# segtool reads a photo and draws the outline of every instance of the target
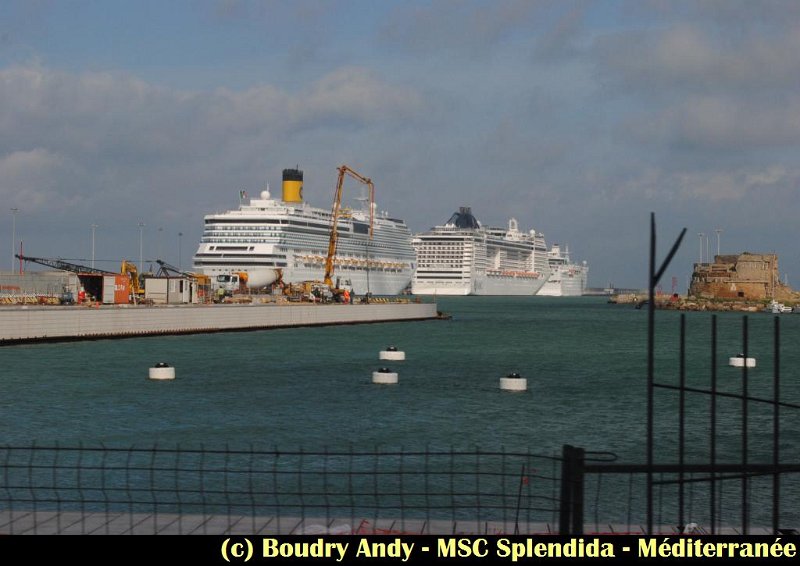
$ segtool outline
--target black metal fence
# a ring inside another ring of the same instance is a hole
[[[687,347],[686,316],[681,314],[674,366],[667,371],[655,372],[655,289],[686,231],[682,232],[658,270],[655,261],[656,245],[655,218],[651,216],[650,262],[648,315],[646,464],[632,464],[594,462],[581,448],[565,447],[562,493],[561,533],[581,534],[593,515],[595,528],[621,508],[627,508],[627,525],[638,520],[646,525],[645,533],[680,532],[737,533],[741,534],[795,532],[800,525],[800,461],[795,437],[787,439],[781,429],[789,422],[796,429],[799,404],[782,399],[780,319],[775,316],[772,333],[772,384],[759,381],[757,390],[749,379],[750,335],[747,315],[742,318],[740,354],[732,359],[738,375],[723,386],[719,383],[718,321],[715,315],[710,318],[707,376],[688,376],[686,371]],[[593,499],[586,496],[588,482],[597,480]],[[613,495],[611,504],[601,504],[609,493]],[[627,505],[619,506],[620,499],[627,500]],[[587,502],[593,508],[587,513]]]
[[[560,457],[526,453],[467,451],[426,451],[317,452],[246,449],[189,449],[180,447],[120,448],[101,446],[0,446],[0,532],[197,533],[252,532],[293,533],[329,532],[348,533],[525,533],[554,531],[558,513]]]

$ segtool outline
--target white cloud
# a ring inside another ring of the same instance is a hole
[[[647,31],[638,28],[599,36],[592,49],[603,72],[603,78],[620,81],[622,86],[645,92],[670,96],[683,91],[694,92],[718,91],[735,88],[742,89],[746,92],[797,85],[800,62],[796,55],[800,46],[800,28],[761,33],[738,34],[733,30],[682,22],[661,30]]]
[[[164,171],[204,162],[209,165],[218,159],[220,171],[232,154],[239,156],[237,160],[254,158],[275,142],[286,143],[304,131],[335,126],[351,130],[406,121],[421,109],[421,99],[413,90],[382,81],[379,77],[360,68],[340,68],[293,94],[268,84],[237,92],[224,89],[208,92],[190,92],[157,87],[130,75],[106,73],[73,74],[37,66],[0,69],[0,157],[4,166],[4,177],[25,184],[42,186],[41,177],[61,163],[62,169],[47,185],[61,192],[65,200],[86,190],[84,176],[74,174],[76,170],[92,171],[96,188],[103,187],[104,194],[159,190],[157,184],[141,182],[157,171],[166,176]],[[24,167],[22,161],[49,159],[48,163]],[[44,206],[48,199],[33,199]],[[65,169],[65,163],[78,164]]]
[[[58,193],[58,185],[61,178],[74,173],[74,167],[62,156],[41,148],[26,151],[15,151],[0,157],[0,199],[5,203],[28,210],[43,207],[57,208],[71,205]]]

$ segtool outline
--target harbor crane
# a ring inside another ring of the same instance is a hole
[[[325,263],[325,270],[323,282],[333,290],[333,283],[334,259],[336,252],[338,240],[338,234],[337,227],[341,209],[342,192],[345,176],[349,176],[366,185],[369,191],[370,211],[370,219],[369,236],[371,240],[373,236],[374,210],[374,185],[371,179],[364,177],[346,165],[343,165],[338,168],[339,173],[333,203],[331,215],[331,227],[328,250]]]
[[[204,297],[209,295],[211,291],[211,278],[209,275],[182,270],[162,260],[156,258],[156,262],[159,266],[159,270],[156,276],[163,277],[169,277],[177,275],[190,279],[196,282],[199,288],[200,294]]]
[[[182,276],[187,278],[196,280],[201,284],[210,282],[210,277],[204,274],[200,274],[192,272],[184,271],[162,260],[158,259],[155,261],[159,266],[158,276],[164,276],[168,277],[174,274]]]
[[[16,254],[14,255],[22,261],[35,263],[59,270],[71,272],[77,274],[79,278],[86,275],[105,276],[117,276],[121,274],[119,273],[73,263],[59,259],[43,258]],[[122,275],[126,275],[130,275],[131,282],[131,286],[135,293],[142,294],[144,290],[140,290],[138,279],[135,273],[129,274],[125,271],[126,262],[123,261]],[[91,292],[97,295],[102,294],[102,284]],[[87,286],[87,291],[90,286],[88,279],[82,278],[81,283]]]
[[[42,258],[29,256],[24,256],[20,254],[15,254],[15,257],[26,262],[31,262],[64,271],[83,274],[110,275],[118,275],[118,273],[72,263],[59,259]]]

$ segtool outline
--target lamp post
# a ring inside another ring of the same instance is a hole
[[[700,242],[700,258],[699,263],[702,264],[703,262],[703,237],[706,235],[703,233],[698,233],[699,238]]]
[[[181,247],[182,241],[182,237],[183,233],[179,231],[178,235],[178,239],[179,263],[178,268],[179,266],[179,270],[182,270],[182,251]]]
[[[367,240],[365,245],[366,249],[366,273],[367,283],[366,302],[369,303],[370,295],[370,257],[369,253],[370,247],[370,240]]]
[[[158,230],[158,259],[164,260],[163,259],[162,253],[163,233],[163,227],[159,227]]]
[[[16,216],[20,209],[14,207],[10,209],[12,213],[12,232],[11,253],[11,269],[12,275],[14,272],[14,267],[15,253],[16,243],[15,245],[16,237]]]
[[[138,224],[139,230],[139,274],[143,273],[143,229],[145,225],[141,220]]]
[[[98,226],[98,225],[93,223],[92,225],[91,223],[92,235],[91,260],[91,266],[94,270],[95,266],[95,231]]]

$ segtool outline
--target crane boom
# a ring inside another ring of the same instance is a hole
[[[334,259],[336,252],[338,237],[337,228],[341,205],[342,191],[345,176],[348,175],[362,183],[368,186],[370,202],[370,224],[369,235],[372,240],[373,232],[374,202],[374,185],[371,179],[364,177],[346,165],[342,165],[341,167],[337,168],[339,172],[333,203],[331,215],[331,228],[328,251],[326,258],[325,266],[324,283],[332,288],[333,284],[332,278],[334,269]]]
[[[162,260],[158,259],[156,261],[160,267],[159,271],[159,275],[164,275],[168,276],[173,273],[195,280],[201,285],[210,285],[210,276],[203,274],[185,271],[182,270]]]
[[[91,267],[85,266],[64,261],[59,259],[41,258],[28,256],[24,256],[20,254],[15,254],[15,257],[22,260],[39,264],[61,270],[77,273],[105,275],[116,275],[116,273]]]

